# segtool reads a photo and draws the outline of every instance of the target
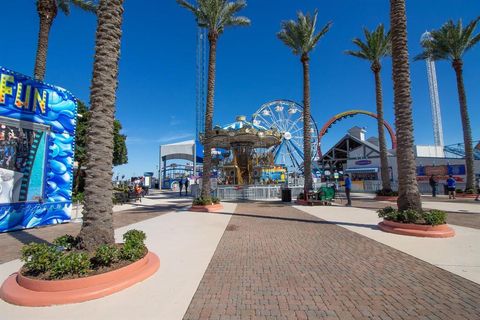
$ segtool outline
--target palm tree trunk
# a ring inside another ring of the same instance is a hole
[[[38,35],[38,40],[36,57],[34,71],[34,75],[35,79],[42,80],[44,79],[46,68],[46,64],[48,45],[49,34],[53,21],[56,16],[58,10],[56,5],[55,0],[38,0],[37,5],[37,10],[39,15],[40,21],[40,27]]]
[[[463,76],[463,60],[454,60],[452,64],[456,74],[460,108],[464,140],[465,151],[466,171],[466,190],[470,189],[474,190],[475,173],[474,172],[474,158],[472,137],[471,128],[467,104],[467,99],[464,85]]]
[[[382,85],[380,73],[381,67],[379,66],[372,66],[372,70],[374,71],[375,79],[376,99],[377,117],[378,135],[379,139],[380,159],[381,174],[382,184],[382,189],[386,191],[391,191],[391,187],[389,171],[387,150],[384,126],[383,99],[382,89]]]
[[[393,69],[395,121],[397,136],[397,157],[399,188],[399,197],[397,202],[399,210],[405,210],[410,209],[420,211],[422,206],[416,178],[416,166],[414,152],[413,123],[412,114],[411,84],[410,75],[409,58],[407,40],[407,24],[405,0],[390,0],[390,19],[392,38],[392,53]]]
[[[210,139],[213,127],[214,98],[215,86],[216,60],[216,54],[218,35],[212,32],[210,32],[208,36],[209,42],[209,56],[208,75],[207,96],[205,120],[205,129],[204,152],[203,166],[202,185],[202,190],[201,195],[203,198],[207,198],[211,197],[210,186],[210,179],[212,167],[212,160]]]
[[[309,60],[309,56],[305,54],[301,56],[301,61],[303,65],[303,83],[304,87],[303,89],[304,97],[303,101],[304,105],[303,119],[304,149],[304,174],[305,178],[304,191],[305,197],[308,191],[312,189],[313,185],[312,177],[311,148],[311,143],[310,120],[311,116],[310,103],[310,81]]]
[[[80,246],[90,251],[103,244],[114,244],[114,235],[112,211],[112,172],[114,117],[118,76],[118,66],[122,32],[123,0],[101,0],[97,12],[98,20],[93,73],[90,98],[91,107],[88,128],[85,197],[85,203],[82,227],[79,236],[81,242]]]

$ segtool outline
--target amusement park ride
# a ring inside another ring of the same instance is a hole
[[[248,184],[284,182],[290,176],[304,176],[303,106],[295,101],[280,99],[263,104],[252,116],[250,120],[245,117],[237,118],[235,122],[229,125],[215,127],[212,147],[216,149],[214,157],[214,177],[223,179],[224,183],[231,184]],[[195,153],[191,158],[201,163],[203,157],[201,143],[203,137],[207,80],[206,73],[206,63],[208,55],[207,34],[205,29],[199,27],[197,31],[196,68],[196,141],[194,145]],[[427,59],[427,74],[431,104],[435,157],[444,158],[446,154],[461,158],[465,154],[463,144],[444,146],[440,106],[435,65],[433,60]],[[322,151],[322,139],[335,124],[343,119],[360,115],[377,119],[377,115],[373,112],[362,110],[350,110],[335,115],[319,129],[312,116],[310,120],[311,125],[310,130],[312,165],[313,174],[318,177],[326,168],[321,160],[325,156]],[[391,125],[384,121],[384,126],[390,136],[391,150],[396,149],[397,144],[395,132]],[[193,170],[188,170],[185,166],[185,175],[198,177],[201,170],[195,169],[195,163]],[[422,42],[431,35],[427,31],[422,37]],[[480,158],[480,150],[476,148],[476,158]],[[168,168],[173,172],[179,168]]]

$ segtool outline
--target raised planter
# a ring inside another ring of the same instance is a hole
[[[472,194],[460,193],[456,193],[456,197],[458,198],[475,199],[477,196],[477,194]]]
[[[381,201],[389,201],[396,202],[398,200],[398,196],[386,196],[376,195],[374,199],[374,200]]]
[[[144,280],[156,272],[160,266],[160,261],[157,255],[149,251],[145,257],[127,266],[105,273],[87,277],[67,280],[39,280],[23,276],[18,272],[11,275],[7,278],[0,289],[0,297],[5,301],[15,305],[35,307],[76,303],[100,298],[122,290]]]
[[[404,223],[395,222],[387,220],[383,220],[382,222],[378,223],[379,228],[383,231],[403,235],[414,236],[419,237],[442,238],[447,238],[455,236],[455,231],[450,227],[446,224],[439,225],[435,226],[418,224]]]
[[[189,209],[189,211],[198,212],[217,212],[223,210],[223,205],[219,203],[220,204],[204,205],[192,205]]]

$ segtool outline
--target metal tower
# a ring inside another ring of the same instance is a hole
[[[204,132],[205,124],[206,96],[207,83],[206,76],[207,43],[207,33],[205,28],[198,27],[197,34],[196,61],[196,139],[199,140],[200,133]]]
[[[443,149],[444,145],[443,129],[442,124],[440,104],[438,90],[438,86],[436,73],[435,62],[429,58],[426,60],[428,79],[431,104],[432,120],[433,124],[434,136],[434,140],[435,146],[440,147]],[[427,31],[422,35],[421,40],[422,43],[431,39],[431,34]]]

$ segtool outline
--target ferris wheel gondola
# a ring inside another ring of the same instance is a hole
[[[299,104],[293,101],[285,100],[274,100],[263,105],[254,113],[252,122],[256,125],[262,126],[268,129],[273,128],[277,129],[282,135],[281,143],[269,150],[274,153],[274,164],[286,166],[290,172],[303,172],[304,153],[303,120],[303,107]],[[311,154],[314,161],[318,156],[318,129],[313,118],[311,116],[310,121]]]

